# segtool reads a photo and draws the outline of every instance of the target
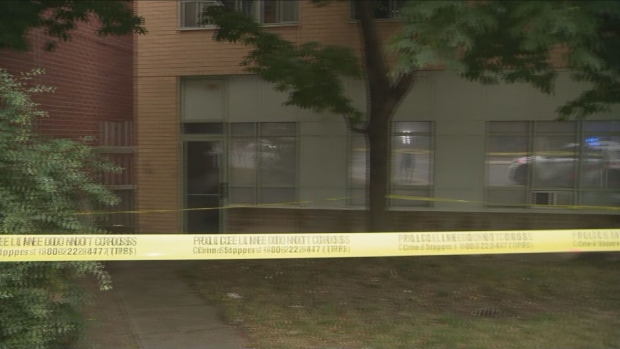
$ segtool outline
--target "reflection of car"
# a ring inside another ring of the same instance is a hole
[[[267,167],[272,166],[280,160],[280,156],[281,150],[278,146],[267,140],[260,140],[257,142],[238,141],[238,143],[233,143],[232,150],[232,166],[239,168],[254,168],[258,165],[256,160],[259,158],[261,167]]]
[[[581,144],[568,144],[556,151],[550,151],[543,155],[521,157],[514,159],[509,168],[509,179],[520,185],[525,185],[528,181],[531,172],[535,184],[546,185],[556,187],[570,187],[574,185],[576,167],[580,151]],[[620,187],[620,143],[614,142],[600,142],[595,144],[585,144],[584,146],[581,164],[581,183],[597,187]]]
[[[267,166],[272,165],[279,160],[278,147],[272,143],[267,140],[262,139],[257,143],[249,143],[246,147],[247,151],[253,154],[259,154],[263,166]]]

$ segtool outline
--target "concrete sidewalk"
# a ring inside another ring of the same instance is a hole
[[[195,262],[175,261],[153,262],[135,261],[137,262],[119,262],[109,263],[107,270],[112,274],[113,291],[99,293],[92,310],[86,335],[86,345],[80,347],[98,349],[243,349],[243,340],[234,330],[222,322],[215,308],[207,304],[198,295],[193,292],[188,283],[181,275],[181,271],[192,267]]]

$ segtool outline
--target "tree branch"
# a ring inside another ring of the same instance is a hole
[[[400,101],[408,92],[415,80],[415,76],[414,73],[408,73],[400,76],[396,83],[391,87],[392,93],[396,101]]]

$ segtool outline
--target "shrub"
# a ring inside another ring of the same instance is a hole
[[[37,70],[16,77],[0,67],[0,234],[73,234],[104,233],[97,229],[94,222],[76,214],[85,201],[95,206],[116,204],[118,200],[99,180],[102,173],[119,171],[115,167],[102,159],[92,147],[82,143],[65,139],[51,139],[38,134],[35,129],[36,119],[48,116],[30,96],[36,93],[54,92],[52,88],[33,85],[34,78],[44,72]],[[83,322],[80,315],[85,298],[78,283],[80,277],[90,274],[98,278],[100,287],[104,290],[110,287],[108,276],[99,262],[17,262],[13,263],[0,263],[0,349],[64,349],[79,335]]]

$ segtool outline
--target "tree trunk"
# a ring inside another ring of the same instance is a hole
[[[369,178],[367,184],[367,230],[371,232],[379,232],[389,229],[386,215],[390,159],[389,145],[390,135],[389,123],[390,117],[386,113],[383,107],[376,110],[371,111],[369,125],[367,133],[367,144],[369,151]]]
[[[413,74],[402,75],[393,83],[389,77],[389,70],[384,55],[384,48],[373,17],[374,1],[363,1],[359,0],[354,2],[360,20],[359,24],[360,36],[362,43],[362,55],[366,76],[366,85],[368,100],[368,118],[365,132],[369,153],[368,164],[369,174],[366,186],[367,208],[367,231],[374,232],[388,231],[389,227],[386,215],[389,176],[390,172],[390,141],[391,137],[390,122],[399,103],[406,94],[413,82]]]

